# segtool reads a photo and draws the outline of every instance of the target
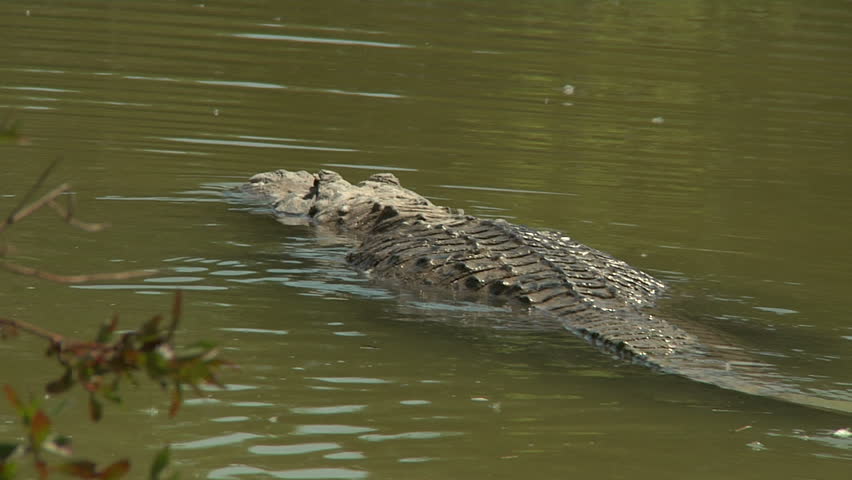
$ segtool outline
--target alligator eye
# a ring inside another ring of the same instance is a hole
[[[248,181],[252,184],[266,183],[266,179],[261,177],[253,177]]]

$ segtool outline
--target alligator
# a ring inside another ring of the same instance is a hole
[[[556,318],[563,327],[604,351],[631,362],[642,364],[663,372],[741,392],[846,413],[852,412],[852,401],[817,397],[803,392],[779,377],[768,364],[754,361],[743,348],[736,348],[707,328],[688,329],[655,315],[652,308],[666,289],[664,283],[610,255],[589,247],[558,231],[537,230],[498,219],[479,218],[439,205],[402,186],[397,177],[389,173],[375,174],[355,186],[328,169],[317,172],[277,170],[255,175],[236,189],[250,201],[270,207],[274,215],[281,223],[310,225],[351,240],[355,247],[346,257],[351,266],[375,278],[394,281],[409,289],[451,291],[459,298],[501,304],[522,311]]]

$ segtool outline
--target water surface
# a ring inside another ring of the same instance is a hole
[[[189,402],[175,422],[166,419],[167,399],[153,387],[144,387],[95,430],[74,416],[85,409],[84,397],[74,396],[58,427],[77,432],[82,454],[106,459],[130,454],[140,471],[160,445],[171,442],[186,477],[218,479],[251,478],[517,478],[533,470],[540,478],[592,475],[608,478],[843,478],[849,473],[852,443],[831,433],[849,425],[849,417],[738,394],[620,363],[557,329],[520,328],[517,314],[378,284],[345,266],[346,246],[301,227],[286,227],[221,196],[222,189],[265,169],[334,169],[353,181],[386,170],[435,202],[532,226],[555,228],[648,271],[672,284],[666,312],[717,329],[778,365],[781,372],[826,395],[848,396],[852,387],[850,276],[851,149],[852,9],[847,2],[578,2],[213,2],[4,1],[0,7],[0,117],[18,119],[30,145],[1,144],[0,207],[8,212],[50,160],[63,159],[53,181],[73,180],[80,217],[113,225],[98,235],[74,231],[44,211],[3,235],[21,263],[67,273],[162,267],[162,274],[142,281],[69,287],[4,274],[0,312],[71,335],[88,336],[116,310],[128,326],[169,308],[172,290],[185,290],[187,316],[180,336],[221,342],[242,370],[227,374],[228,388]],[[35,339],[0,343],[1,381],[35,393],[55,373]],[[16,436],[9,410],[0,414],[0,437]]]

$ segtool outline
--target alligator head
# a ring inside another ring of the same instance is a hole
[[[281,169],[273,171],[260,173],[251,177],[248,182],[240,186],[239,190],[254,202],[272,207],[276,216],[284,223],[293,224],[309,223],[318,212],[321,204],[319,192],[322,187],[334,186],[334,190],[340,191],[353,188],[336,173],[328,170],[322,170],[315,174],[304,171],[289,171]]]
[[[304,171],[288,171],[283,169],[254,175],[238,189],[255,203],[271,206],[278,220],[286,224],[309,224],[330,226],[347,230],[359,230],[365,227],[363,220],[389,207],[397,216],[401,210],[414,209],[416,213],[431,212],[446,213],[446,209],[436,207],[425,198],[401,186],[399,181],[394,175],[386,173],[373,175],[357,185],[352,185],[335,172],[327,170],[321,170],[315,174]]]

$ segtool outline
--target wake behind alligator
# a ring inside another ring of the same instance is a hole
[[[505,304],[521,310],[556,317],[566,328],[601,349],[623,359],[719,387],[845,413],[852,413],[852,399],[824,398],[802,392],[775,372],[770,365],[753,361],[747,353],[721,340],[708,329],[685,329],[652,314],[650,309],[665,288],[662,282],[616,258],[582,244],[561,233],[536,230],[504,221],[478,218],[440,206],[403,187],[393,174],[377,174],[354,186],[334,172],[325,170],[315,173],[280,170],[255,175],[238,189],[251,200],[271,207],[278,220],[287,224],[306,224],[352,238],[358,246],[347,257],[352,266],[377,278],[393,280],[408,289],[450,289],[462,298]]]

